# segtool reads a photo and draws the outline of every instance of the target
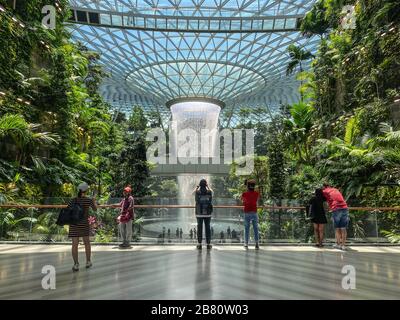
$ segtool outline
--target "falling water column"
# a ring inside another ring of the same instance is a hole
[[[201,163],[200,157],[208,158],[210,159],[216,156],[219,152],[217,140],[219,136],[218,133],[218,120],[221,107],[216,104],[204,101],[184,101],[171,104],[172,122],[173,129],[172,131],[171,144],[176,153],[177,159],[177,164],[184,165],[198,164]],[[201,175],[193,174],[187,175],[183,174],[178,176],[179,204],[187,204],[194,205],[194,198],[193,191],[203,177],[210,182],[210,176],[205,173]],[[193,209],[179,209],[178,222],[186,235],[196,222]],[[204,139],[205,134],[208,134],[207,139]]]

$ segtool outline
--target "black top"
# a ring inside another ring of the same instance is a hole
[[[309,216],[311,217],[311,221],[314,223],[322,224],[326,224],[327,222],[325,211],[323,203],[323,199],[318,198],[314,196],[309,202]]]

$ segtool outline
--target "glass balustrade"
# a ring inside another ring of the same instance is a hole
[[[135,217],[133,237],[133,242],[154,244],[159,243],[195,243],[197,226],[193,208],[187,208],[193,205],[193,199],[161,198],[145,198],[136,200]],[[62,198],[45,198],[41,203],[47,207],[26,208],[17,205],[6,208],[0,208],[0,241],[55,242],[68,242],[68,226],[60,227],[55,224],[61,208],[56,206],[67,203],[68,199]],[[259,228],[262,243],[313,243],[313,230],[312,223],[306,218],[305,209],[295,201],[281,201],[281,207],[273,203],[267,203],[268,208],[259,208]],[[384,243],[388,241],[384,234],[385,230],[390,230],[390,218],[397,213],[395,208],[391,211],[381,211],[370,208],[362,209],[350,210],[350,221],[348,229],[348,242],[353,243]],[[237,200],[225,198],[215,198],[214,203],[214,210],[211,224],[212,228],[212,243],[237,244],[243,242],[244,233],[243,212]],[[119,209],[114,207],[99,207],[97,212],[90,211],[91,240],[97,243],[114,243],[119,241],[120,237],[116,219],[119,214]],[[333,242],[335,237],[331,214],[327,213],[328,223],[325,228],[325,238],[327,242]],[[117,203],[122,199],[109,199],[101,204],[108,205]],[[253,238],[253,232],[251,227],[251,238]]]
[[[121,13],[115,14],[108,12],[93,12],[82,10],[72,10],[69,19],[70,22],[75,22],[94,25],[99,25],[117,27],[135,28],[140,29],[169,30],[174,31],[179,30],[204,31],[222,32],[239,31],[250,32],[274,30],[281,31],[297,29],[297,21],[303,16],[299,15],[278,18],[274,16],[249,16],[229,17],[219,16],[216,20],[206,16],[199,17],[197,16],[184,16],[180,15],[162,16],[155,15],[153,11],[149,14],[133,15],[129,13]]]

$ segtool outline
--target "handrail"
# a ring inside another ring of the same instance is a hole
[[[27,204],[0,204],[0,208],[11,208],[26,209],[30,208],[39,209],[57,209],[66,208],[68,205],[49,205]],[[349,207],[349,210],[354,211],[400,211],[400,207]],[[187,208],[192,209],[196,207],[193,205],[134,205],[134,208],[148,208],[152,209],[163,208]],[[258,206],[258,208],[273,210],[303,210],[306,208],[302,206]],[[224,208],[243,209],[243,206],[239,205],[214,205],[213,208]],[[97,208],[119,208],[120,204],[109,204],[107,205],[98,205]]]

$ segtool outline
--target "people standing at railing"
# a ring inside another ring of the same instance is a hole
[[[91,198],[85,197],[89,187],[87,183],[81,183],[78,187],[78,193],[76,198],[70,200],[67,207],[71,208],[74,204],[78,203],[82,207],[83,213],[83,217],[81,221],[76,224],[69,226],[69,232],[68,237],[72,239],[72,255],[74,262],[73,271],[79,271],[78,248],[79,242],[79,238],[82,238],[84,243],[85,248],[86,260],[86,268],[92,267],[91,256],[90,232],[89,223],[89,208],[92,208],[93,210],[97,210],[95,195]]]
[[[132,239],[132,227],[134,216],[134,199],[132,195],[132,190],[130,186],[126,186],[123,192],[124,199],[120,203],[120,214],[117,219],[118,223],[119,223],[118,227],[122,238],[122,243],[118,246],[121,248],[130,248],[130,243]]]
[[[237,238],[237,234],[235,229],[233,229],[231,233],[232,239],[236,239]]]
[[[308,209],[314,229],[315,241],[317,247],[323,247],[324,233],[324,227],[326,223],[327,225],[327,220],[325,212],[324,203],[325,199],[321,188],[315,190],[315,194],[310,200]]]
[[[197,220],[197,236],[198,242],[197,249],[202,249],[203,226],[203,222],[205,226],[206,241],[207,245],[207,249],[212,249],[211,240],[211,230],[210,226],[211,220],[211,215],[213,210],[212,203],[212,193],[213,193],[206,180],[202,179],[199,184],[193,192],[195,195],[195,212]]]
[[[343,196],[339,190],[331,186],[327,183],[324,183],[322,191],[331,211],[335,230],[336,242],[332,247],[337,248],[344,250],[346,249],[345,245],[347,236],[347,229],[349,221],[349,212],[347,204]]]
[[[250,224],[252,223],[253,227],[255,243],[255,249],[259,249],[259,234],[258,223],[257,204],[260,197],[259,191],[255,191],[256,181],[252,179],[246,181],[247,191],[242,194],[241,199],[244,206],[244,216],[245,234],[244,245],[245,249],[248,249],[248,245],[250,236]]]

